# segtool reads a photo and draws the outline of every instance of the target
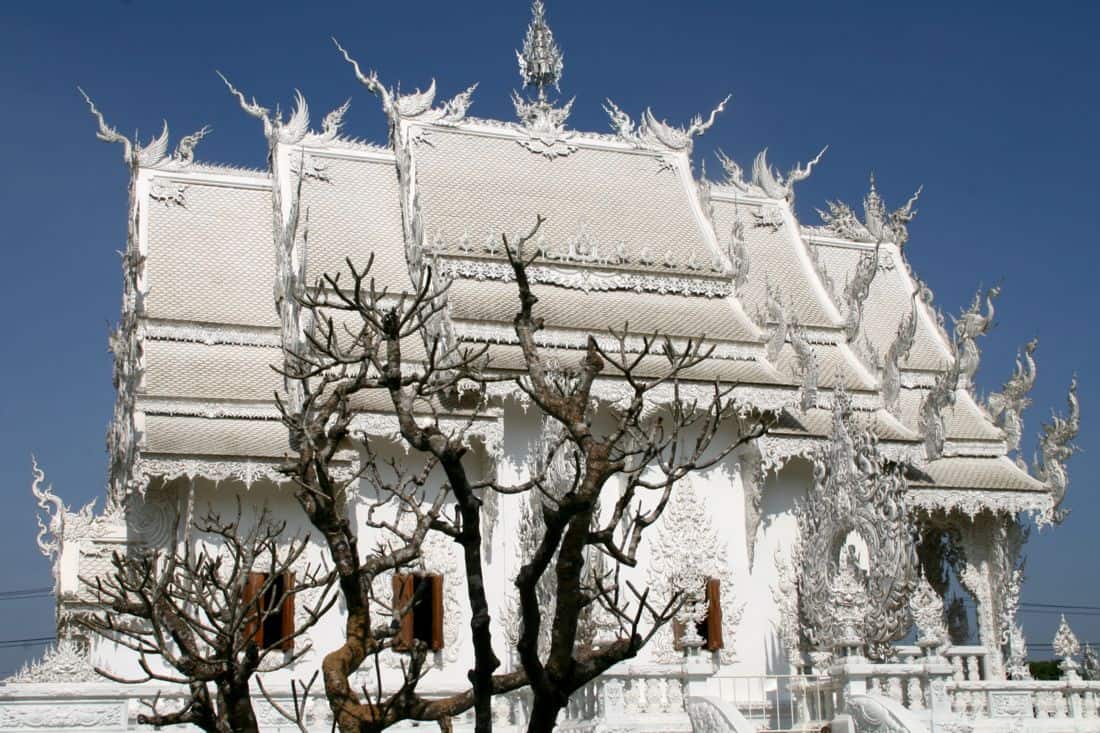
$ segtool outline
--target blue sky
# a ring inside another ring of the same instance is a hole
[[[1100,6],[1081,3],[940,3],[786,2],[766,3],[548,0],[548,16],[567,57],[562,92],[577,99],[570,125],[579,129],[608,129],[600,101],[609,96],[634,115],[650,104],[658,116],[681,122],[732,92],[734,102],[696,149],[717,170],[712,154],[718,146],[747,166],[762,146],[782,170],[830,145],[822,165],[798,190],[798,213],[811,224],[827,198],[859,203],[872,169],[888,202],[897,206],[921,183],[925,189],[906,253],[948,314],[958,313],[980,284],[1003,284],[996,329],[985,341],[979,387],[993,390],[1008,376],[1017,347],[1038,334],[1040,375],[1027,425],[1029,446],[1050,405],[1062,409],[1070,373],[1080,372],[1084,423],[1068,501],[1073,513],[1062,527],[1033,536],[1023,601],[1100,606],[1094,558],[1100,502],[1090,478],[1098,473],[1096,414],[1100,409],[1094,317],[1098,301],[1092,222],[1100,172],[1100,69],[1093,38]],[[199,146],[199,158],[262,167],[265,151],[257,122],[241,113],[214,74],[218,68],[262,103],[289,106],[294,88],[301,88],[317,116],[351,96],[348,132],[384,141],[384,120],[331,46],[332,34],[391,84],[422,88],[434,76],[447,97],[478,80],[473,115],[512,119],[509,91],[518,86],[513,50],[520,45],[529,10],[526,0],[395,3],[131,2],[6,4],[0,24],[0,138],[3,277],[0,300],[7,324],[0,378],[8,387],[0,403],[0,554],[0,592],[51,585],[49,566],[35,549],[34,505],[29,491],[30,453],[36,452],[58,492],[74,507],[103,494],[105,468],[103,438],[113,399],[106,336],[119,311],[120,278],[117,253],[124,245],[126,177],[117,147],[99,143],[75,87],[82,84],[119,129],[154,133],[167,118],[174,138],[210,123],[215,131]],[[0,641],[53,634],[51,599],[0,600]],[[1022,616],[1031,641],[1050,642],[1058,616],[1028,613]],[[1069,614],[1082,639],[1100,641],[1100,616]],[[36,650],[0,648],[0,676]]]

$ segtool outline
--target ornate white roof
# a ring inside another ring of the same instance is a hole
[[[132,463],[129,434],[150,462],[197,459],[272,460],[287,451],[285,431],[275,418],[273,398],[283,382],[269,367],[280,362],[281,335],[295,311],[275,302],[288,277],[313,282],[323,273],[341,270],[346,257],[361,266],[373,255],[376,284],[395,292],[410,288],[410,274],[426,262],[453,282],[447,297],[458,337],[493,345],[493,364],[504,371],[521,367],[511,328],[517,297],[499,237],[525,234],[540,215],[546,218],[536,243],[541,253],[531,272],[547,327],[540,335],[554,360],[575,360],[587,334],[629,323],[632,334],[663,333],[686,339],[704,332],[716,350],[690,377],[738,381],[771,405],[777,397],[801,416],[802,428],[788,434],[802,438],[828,435],[827,393],[842,386],[883,441],[907,445],[911,454],[928,445],[929,471],[936,487],[1045,492],[1047,488],[1004,455],[1019,442],[998,426],[1016,415],[998,406],[997,419],[973,398],[971,377],[978,364],[977,341],[992,321],[978,306],[962,316],[953,341],[931,304],[930,291],[912,275],[903,253],[916,199],[890,213],[872,186],[861,220],[844,204],[830,203],[823,227],[803,227],[793,211],[794,185],[808,176],[822,155],[782,176],[759,154],[747,181],[738,164],[721,155],[727,178],[718,184],[692,175],[692,139],[709,129],[726,103],[678,128],[646,110],[636,121],[609,101],[612,134],[571,131],[566,125],[570,108],[548,98],[561,75],[561,52],[536,21],[519,65],[537,98],[514,97],[519,123],[467,118],[473,87],[436,107],[436,87],[401,96],[350,60],[360,81],[380,99],[392,133],[386,147],[340,137],[344,106],[325,116],[321,132],[312,132],[304,97],[285,121],[230,87],[245,112],[263,121],[272,166],[268,175],[194,163],[195,135],[168,157],[166,135],[140,148],[108,127],[93,106],[102,139],[121,143],[134,177],[124,322],[115,346],[120,358],[119,419],[134,424],[114,438],[117,465]],[[385,415],[385,404],[360,404],[365,413]]]

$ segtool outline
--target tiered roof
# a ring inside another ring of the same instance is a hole
[[[549,102],[547,92],[560,74],[560,58],[520,59],[538,98],[515,97],[519,123],[467,118],[472,89],[437,107],[434,89],[401,96],[355,66],[360,81],[381,100],[392,128],[386,147],[346,140],[338,135],[343,109],[328,115],[321,133],[310,132],[304,99],[286,123],[233,90],[246,112],[264,120],[273,166],[265,173],[197,165],[187,156],[131,156],[134,183],[129,269],[139,295],[127,303],[139,326],[122,337],[140,345],[133,369],[144,375],[132,391],[120,388],[121,415],[132,410],[140,457],[132,472],[139,480],[187,473],[223,478],[277,477],[273,463],[289,449],[272,400],[283,384],[271,366],[279,363],[284,316],[275,306],[272,287],[292,262],[306,261],[305,280],[341,269],[346,256],[362,266],[373,254],[376,283],[395,292],[411,288],[410,272],[426,261],[453,281],[447,298],[458,337],[492,344],[495,367],[519,371],[522,363],[510,325],[518,302],[499,236],[525,234],[540,214],[547,219],[536,239],[542,255],[532,268],[548,354],[565,363],[575,360],[587,334],[628,323],[633,334],[661,333],[686,338],[705,333],[716,352],[691,378],[739,382],[743,401],[796,414],[801,427],[777,431],[768,444],[785,455],[830,434],[831,391],[844,388],[888,449],[920,470],[912,494],[927,507],[1052,511],[1051,489],[1009,458],[1005,432],[972,393],[970,380],[981,323],[955,343],[930,304],[927,288],[912,275],[903,253],[915,200],[889,214],[872,186],[863,221],[844,205],[831,203],[823,227],[801,227],[793,208],[794,188],[821,158],[781,176],[759,155],[748,181],[737,164],[722,156],[727,178],[718,183],[692,176],[691,140],[711,127],[718,111],[678,129],[646,111],[637,122],[611,103],[612,135],[567,130],[568,107]],[[363,404],[365,430],[385,424],[385,404]],[[289,225],[294,245],[285,252],[272,241]],[[309,220],[293,221],[295,205]],[[614,375],[608,377],[607,395],[614,396]]]

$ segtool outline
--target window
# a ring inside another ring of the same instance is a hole
[[[721,581],[715,578],[711,578],[706,581],[705,587],[706,615],[704,619],[696,623],[696,632],[703,641],[703,648],[709,651],[715,651],[723,648],[721,597]],[[678,650],[683,649],[682,637],[684,632],[684,623],[679,620],[672,620],[672,627],[674,648]]]
[[[403,610],[408,609],[399,619],[400,628],[395,641],[395,648],[399,650],[407,650],[412,647],[414,640],[422,642],[432,651],[438,651],[444,648],[443,633],[443,576],[430,574],[398,574],[393,577],[393,614],[401,614]]]
[[[253,639],[260,648],[293,651],[294,615],[294,595],[288,592],[293,586],[293,574],[289,573],[280,574],[273,578],[267,573],[250,573],[244,591],[244,600],[246,604],[253,604],[249,612],[250,617],[245,628],[245,636]]]

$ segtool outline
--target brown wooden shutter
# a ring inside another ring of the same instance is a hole
[[[444,612],[443,595],[443,575],[438,575],[430,575],[431,607],[432,618],[430,647],[434,652],[444,649],[443,616]]]
[[[263,600],[261,593],[267,578],[265,573],[249,573],[243,592],[243,600],[246,611],[246,615],[243,635],[244,639],[251,639],[262,648],[263,644],[263,627],[261,621],[263,610]]]
[[[293,651],[294,645],[294,632],[295,628],[294,615],[295,610],[294,605],[295,594],[291,592],[294,586],[294,576],[293,572],[286,572],[284,576],[283,594],[280,611],[281,629],[280,633],[279,648],[284,651]]]
[[[414,577],[408,574],[395,573],[393,580],[393,598],[392,613],[399,622],[399,630],[394,640],[394,648],[398,650],[407,650],[411,648],[413,642],[414,624],[414,612],[411,606],[415,588]],[[404,616],[400,615],[404,610]]]
[[[706,649],[711,652],[723,648],[720,579],[712,578],[707,581],[706,589],[707,609],[706,624],[707,634]]]

